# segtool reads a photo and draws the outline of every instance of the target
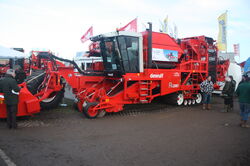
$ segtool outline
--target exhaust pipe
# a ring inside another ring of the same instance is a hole
[[[148,22],[149,26],[149,29],[147,29],[148,33],[148,68],[152,68],[152,23],[150,22]]]

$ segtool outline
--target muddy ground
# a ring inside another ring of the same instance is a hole
[[[223,101],[218,97],[214,97],[212,101],[214,108],[210,111],[203,111],[200,106],[180,107],[170,106],[160,103],[154,103],[147,105],[138,105],[126,106],[125,110],[121,113],[107,115],[106,117],[93,120],[86,119],[82,114],[73,110],[72,107],[63,107],[53,110],[44,111],[34,117],[18,119],[19,127],[17,130],[8,130],[4,120],[0,120],[0,147],[15,164],[19,166],[79,166],[77,165],[88,166],[98,165],[105,166],[184,166],[250,166],[250,129],[244,129],[239,127],[239,111],[237,101],[235,104],[235,111],[228,113],[221,113]],[[0,166],[5,165],[3,159],[0,158]]]

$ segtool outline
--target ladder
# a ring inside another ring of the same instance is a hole
[[[198,94],[199,84],[199,73],[192,73],[192,79],[193,89],[191,90],[192,94]]]
[[[139,99],[140,103],[149,103],[150,101],[150,99],[152,95],[151,86],[151,82],[143,80],[144,81],[139,81]]]

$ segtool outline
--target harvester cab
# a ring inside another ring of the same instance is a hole
[[[100,53],[103,59],[104,72],[106,76],[113,77],[120,77],[125,74],[128,73],[138,73],[143,72],[143,65],[142,38],[142,34],[140,33],[120,31],[110,33],[96,36],[91,38],[92,42],[96,42],[98,41],[100,45]]]

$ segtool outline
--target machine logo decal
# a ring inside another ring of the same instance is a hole
[[[152,74],[154,73],[150,74],[150,78],[163,78],[164,74],[163,73],[159,74]]]
[[[179,86],[179,84],[174,84],[171,82],[169,82],[169,87],[172,88],[178,88]]]

